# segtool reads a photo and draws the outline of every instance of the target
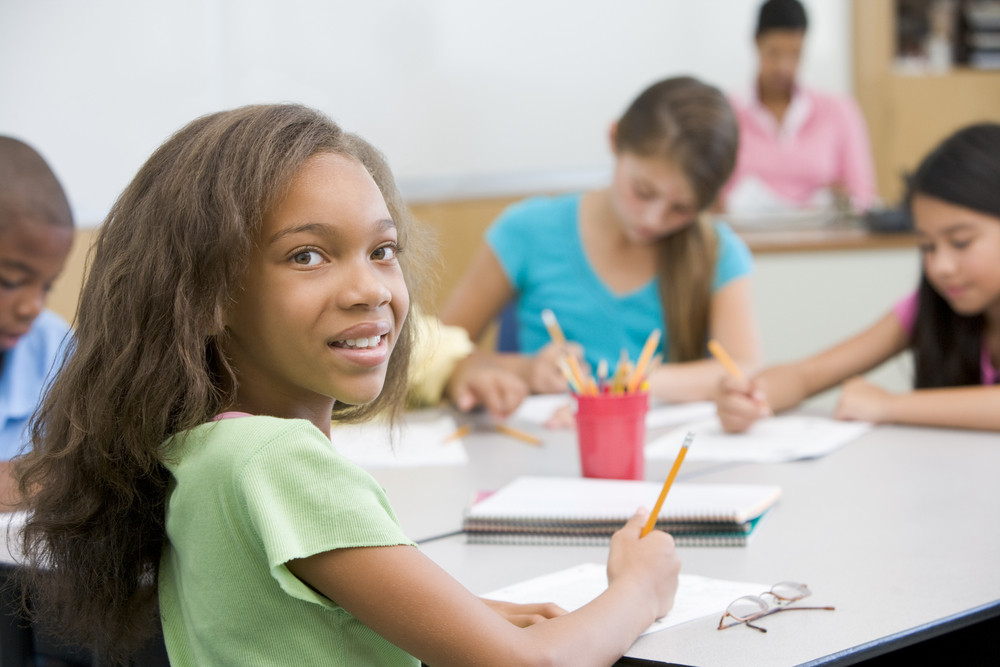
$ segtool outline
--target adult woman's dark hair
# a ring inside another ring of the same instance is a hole
[[[769,0],[761,5],[758,15],[755,37],[759,37],[764,33],[770,30],[785,30],[806,31],[808,26],[807,16],[803,5],[797,0]]]
[[[984,123],[965,127],[947,139],[925,158],[908,182],[907,205],[912,206],[913,197],[918,194],[940,199],[949,203],[1000,218],[1000,124]],[[915,362],[915,388],[975,385],[981,382],[980,358],[984,318],[982,314],[967,316],[956,313],[923,275],[921,279],[918,300],[919,313],[911,341]]]

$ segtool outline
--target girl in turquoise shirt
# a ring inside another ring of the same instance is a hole
[[[566,383],[555,363],[566,351],[549,341],[540,313],[551,308],[569,340],[578,343],[591,367],[604,358],[613,367],[623,349],[634,362],[652,329],[665,330],[658,351],[666,362],[652,369],[649,379],[652,396],[669,401],[709,400],[724,369],[706,354],[708,338],[717,338],[743,368],[756,368],[762,357],[751,303],[750,276],[753,261],[745,244],[724,224],[713,220],[709,212],[734,165],[738,127],[723,93],[688,76],[657,82],[640,94],[611,129],[610,140],[615,159],[612,181],[608,186],[581,194],[529,200],[509,208],[488,231],[485,242],[441,315],[445,323],[463,326],[477,339],[510,301],[517,300],[519,354],[499,357],[540,393],[566,390]]]

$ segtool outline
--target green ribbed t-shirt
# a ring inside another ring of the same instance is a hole
[[[166,442],[167,465],[174,478],[169,491],[166,512],[167,541],[159,567],[159,597],[162,625],[172,667],[200,666],[377,665],[416,665],[420,663],[292,575],[285,565],[288,561],[339,548],[402,545],[415,546],[403,533],[382,489],[369,474],[336,452],[329,440],[308,421],[249,416],[206,423]]]

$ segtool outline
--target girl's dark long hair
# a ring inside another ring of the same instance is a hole
[[[34,613],[75,643],[85,645],[115,662],[123,661],[157,628],[156,591],[158,565],[164,542],[165,499],[169,478],[160,446],[168,437],[207,421],[231,404],[237,378],[221,352],[222,312],[236,297],[263,217],[307,159],[321,152],[349,155],[367,167],[381,191],[399,231],[403,272],[412,291],[417,278],[411,264],[419,241],[384,159],[363,140],[344,132],[324,115],[298,105],[259,105],[204,116],[183,128],[156,150],[114,204],[97,237],[79,305],[73,350],[32,423],[33,449],[16,462],[16,472],[30,515],[21,537],[27,581]],[[412,331],[406,322],[389,364],[384,391],[373,404],[338,407],[337,419],[359,419],[386,408],[395,416],[404,394]]]
[[[917,193],[1000,218],[1000,124],[983,123],[966,127],[947,138],[926,157],[909,180],[907,201],[912,211],[912,199]],[[968,316],[956,313],[939,293],[933,288],[924,274],[921,278],[918,294],[918,311],[911,343],[915,364],[915,388],[925,388],[976,385],[981,383],[980,359],[985,321],[982,314]]]
[[[679,167],[689,180],[701,212],[691,224],[659,241],[657,269],[659,293],[666,322],[670,361],[681,362],[704,358],[710,330],[711,293],[718,243],[711,218],[705,211],[712,205],[735,165],[738,142],[738,127],[734,112],[723,94],[716,88],[691,77],[676,77],[657,82],[645,89],[631,104],[618,123],[614,139],[616,151],[667,160]]]

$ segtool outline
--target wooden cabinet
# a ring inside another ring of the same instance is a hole
[[[896,63],[897,0],[852,0],[854,91],[868,124],[874,154],[879,194],[887,204],[897,204],[904,191],[904,175],[914,169],[925,154],[942,139],[955,130],[970,123],[987,120],[1000,122],[1000,70],[979,70],[961,66],[939,73],[922,73],[898,67]]]

